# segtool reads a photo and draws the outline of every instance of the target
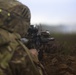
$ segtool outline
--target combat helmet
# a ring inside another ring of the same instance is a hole
[[[0,0],[0,27],[2,27],[8,30],[19,33],[22,37],[25,37],[25,33],[26,34],[30,24],[30,20],[31,16],[29,8],[25,5],[24,5],[18,1],[14,0],[5,0],[7,1],[3,0]]]

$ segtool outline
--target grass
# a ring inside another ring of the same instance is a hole
[[[65,54],[75,55],[76,53],[76,34],[66,34],[56,33],[52,33],[54,34],[50,34],[55,38],[56,42],[57,46],[58,46],[57,50],[62,53]]]

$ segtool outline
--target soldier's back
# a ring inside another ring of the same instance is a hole
[[[1,75],[5,75],[10,72],[8,72],[9,70],[8,71],[9,67],[9,63],[13,55],[13,51],[14,52],[16,47],[17,47],[18,44],[15,39],[16,37],[11,33],[10,33],[7,31],[1,28],[0,29],[0,71],[1,69],[0,74]],[[8,75],[13,75],[11,74],[10,74]],[[1,71],[2,71],[3,72],[1,72]],[[7,73],[6,74],[6,72],[7,72]],[[5,74],[2,74],[3,73]]]
[[[23,46],[22,42],[21,44],[19,43],[20,39],[20,36],[19,35],[15,33],[11,33],[1,28],[0,29],[0,75],[41,75],[40,72],[40,68],[34,64],[33,59],[32,61],[32,56],[29,51],[30,50],[25,50],[26,47],[22,48],[24,47],[20,45],[22,44]]]

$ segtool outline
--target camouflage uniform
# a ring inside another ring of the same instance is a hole
[[[26,31],[28,27],[27,25],[31,24],[30,23],[30,16],[29,16],[30,14],[25,15],[27,14],[25,13],[27,9],[27,13],[29,11],[28,8],[29,7],[27,7],[16,1],[17,2],[14,2],[6,0],[8,2],[2,2],[4,1],[0,0],[0,75],[43,75],[42,73],[38,59],[33,56],[29,51],[27,47],[19,40],[22,39],[20,38],[25,36],[23,35]],[[21,30],[22,34],[21,32],[20,35],[18,34],[21,28],[25,29],[22,32]],[[23,9],[22,12],[17,12],[19,11],[21,11],[17,8]],[[19,36],[21,35],[21,37]]]

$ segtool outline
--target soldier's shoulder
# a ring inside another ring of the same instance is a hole
[[[0,45],[6,44],[10,42],[12,40],[20,39],[22,37],[20,35],[16,33],[12,33],[8,31],[1,28],[0,29]]]
[[[6,44],[10,41],[8,37],[9,37],[9,36],[8,32],[0,28],[0,46]]]

